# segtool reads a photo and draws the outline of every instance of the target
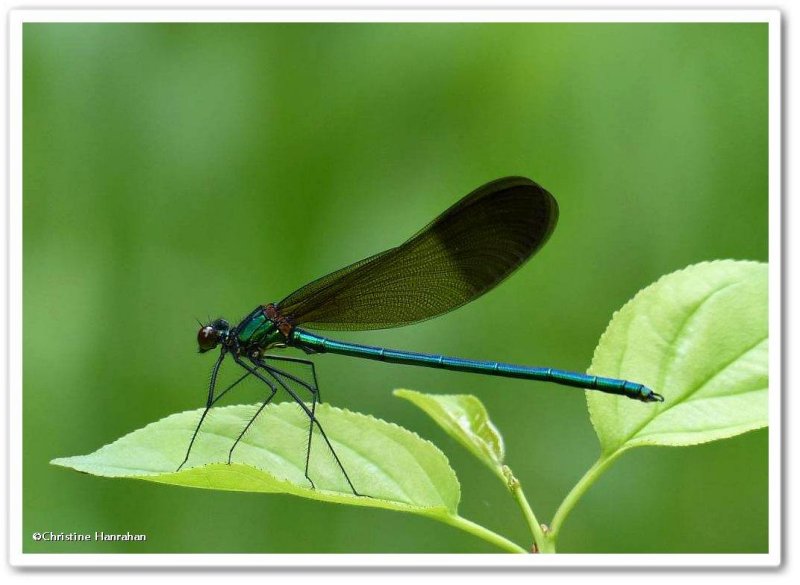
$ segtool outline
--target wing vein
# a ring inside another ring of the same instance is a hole
[[[343,330],[379,329],[407,325],[443,314],[467,303],[492,289],[540,249],[550,237],[558,219],[558,206],[553,196],[532,180],[521,177],[507,177],[483,185],[456,203],[403,244],[355,263],[314,281],[289,295],[278,305],[282,313],[307,328]]]

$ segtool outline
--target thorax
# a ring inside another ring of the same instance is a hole
[[[282,332],[277,323],[268,317],[266,307],[260,306],[239,323],[235,330],[234,336],[240,351],[245,354],[255,351],[261,352],[277,346],[285,346],[287,342],[287,336]]]

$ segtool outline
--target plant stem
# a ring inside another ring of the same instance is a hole
[[[555,552],[554,543],[551,544],[546,537],[541,525],[538,521],[522,489],[520,481],[513,474],[508,466],[503,466],[502,471],[505,477],[508,489],[510,490],[521,510],[531,532],[532,539],[537,551],[542,552],[551,553]]]
[[[618,450],[609,455],[601,456],[587,471],[583,476],[576,484],[561,503],[554,516],[547,536],[554,546],[558,536],[561,527],[566,518],[579,500],[589,488],[598,478],[622,452],[622,450]]]
[[[508,552],[525,554],[527,551],[513,542],[498,534],[482,526],[460,516],[451,516],[449,515],[444,517],[445,521],[449,524],[453,526],[480,538]]]

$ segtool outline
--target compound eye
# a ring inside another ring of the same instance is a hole
[[[197,339],[200,352],[205,352],[215,348],[219,341],[219,333],[213,326],[208,325],[203,327],[198,331]]]

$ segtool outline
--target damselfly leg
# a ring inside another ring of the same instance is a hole
[[[309,431],[307,445],[307,454],[304,474],[314,488],[314,483],[309,476],[308,470],[309,468],[311,443],[314,425],[322,436],[354,495],[362,495],[356,490],[339,457],[315,414],[315,410],[318,400],[319,392],[316,383],[316,376],[312,362],[297,359],[285,360],[281,357],[277,360],[293,361],[311,366],[312,376],[314,381],[313,385],[290,373],[265,363],[264,358],[251,358],[252,362],[269,373],[303,410],[309,419]],[[293,381],[308,391],[312,397],[311,410],[287,382],[287,380]],[[275,356],[263,356],[275,359]]]
[[[212,370],[206,406],[194,431],[191,439],[184,459],[175,471],[180,471],[188,460],[193,446],[199,431],[211,407],[219,400],[230,390],[241,382],[251,374],[247,372],[231,384],[224,390],[215,397],[214,394],[218,373],[224,357],[224,353],[219,357]]]

